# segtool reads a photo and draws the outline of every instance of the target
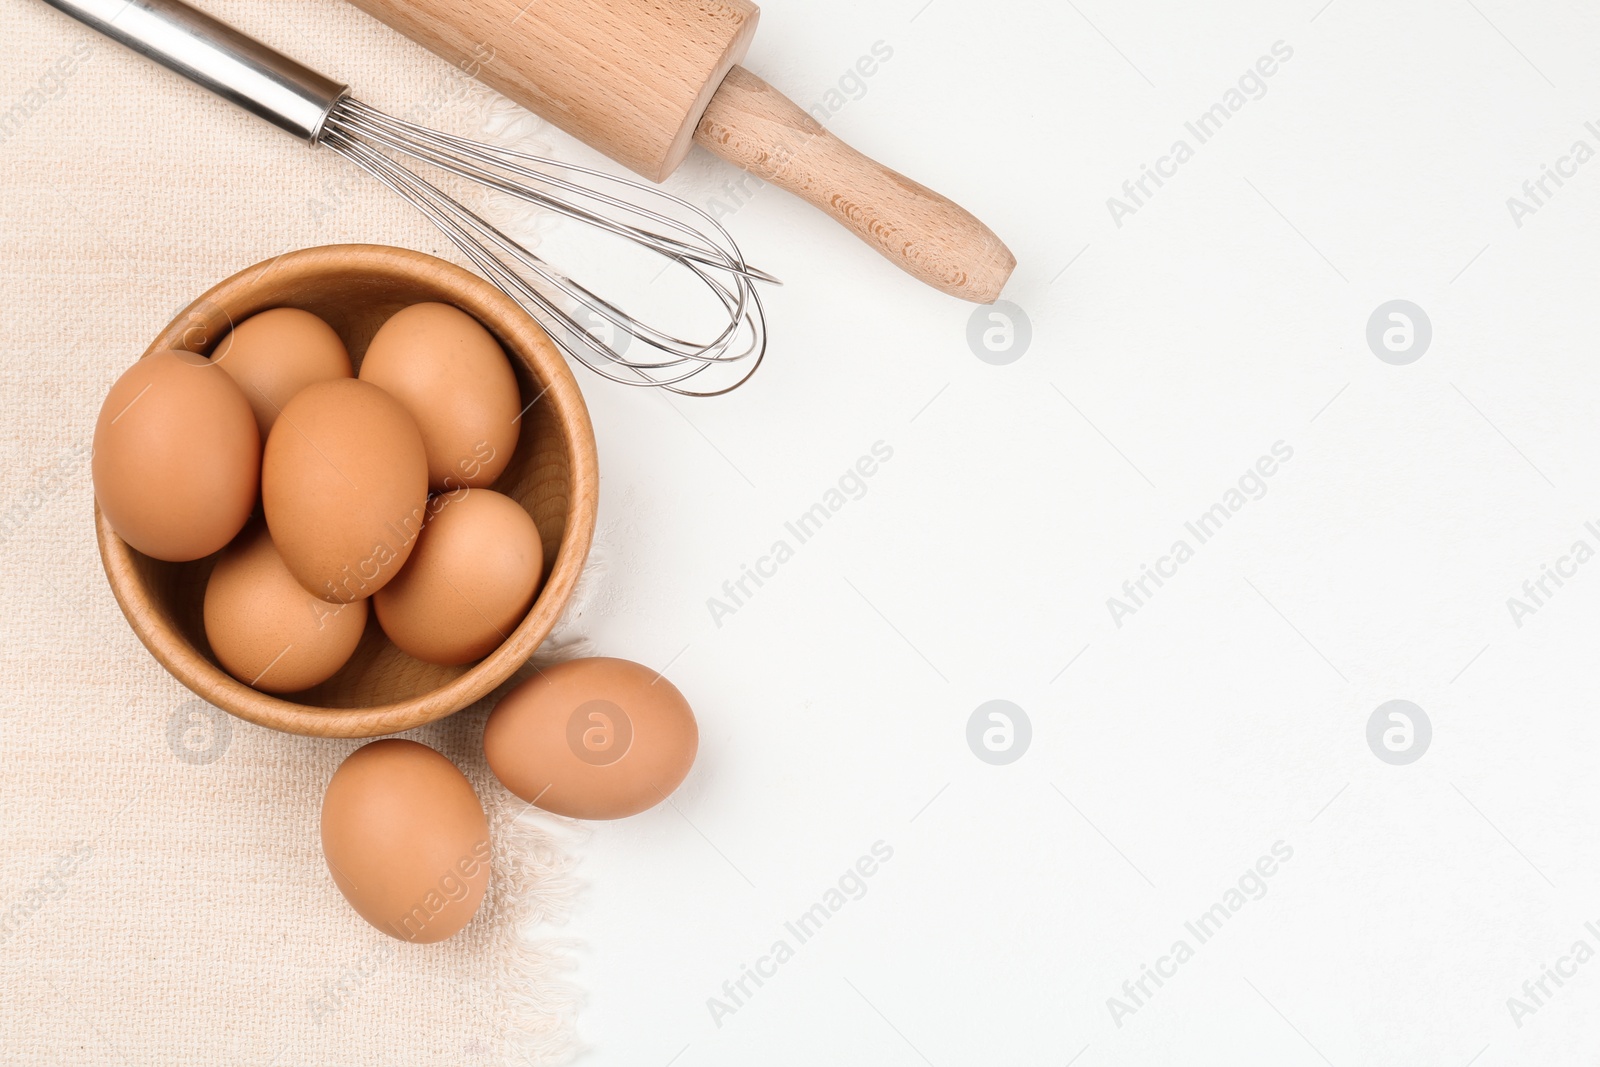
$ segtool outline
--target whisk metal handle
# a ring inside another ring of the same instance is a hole
[[[313,145],[319,140],[329,112],[349,89],[179,0],[44,0],[42,1]]]

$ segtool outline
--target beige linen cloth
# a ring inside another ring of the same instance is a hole
[[[558,928],[534,926],[535,942],[517,938],[518,919],[557,920],[570,885],[569,862],[550,822],[510,828],[521,806],[487,774],[479,748],[484,706],[410,735],[441,750],[471,776],[495,823],[497,856],[489,904],[465,933],[439,946],[400,945],[361,922],[329,880],[319,847],[319,800],[332,771],[358,743],[292,737],[212,714],[147,655],[128,628],[107,588],[92,533],[89,451],[97,409],[109,385],[183,306],[224,276],[289,249],[341,242],[390,243],[456,259],[444,239],[399,199],[333,154],[316,151],[32,0],[0,0],[0,601],[0,1060],[8,1064],[473,1064],[559,1062],[571,1048],[573,1011]],[[396,114],[475,136],[499,100],[342,0],[198,0],[201,7],[357,90],[361,98]]]

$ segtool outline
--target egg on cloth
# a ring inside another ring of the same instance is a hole
[[[405,942],[432,943],[452,936],[468,924],[479,909],[489,882],[491,853],[487,818],[471,783],[446,757],[426,746],[405,739],[385,739],[365,745],[347,757],[329,781],[321,810],[321,834],[324,856],[336,886],[360,916],[379,931]]]
[[[294,308],[275,308],[255,314],[232,329],[214,348],[210,358],[235,379],[251,406],[264,441],[282,408],[302,389],[319,381],[354,377],[351,361],[342,339],[324,320],[309,312]]]
[[[100,411],[94,432],[92,474],[96,501],[115,532],[134,549],[156,559],[177,562],[200,559],[221,549],[243,528],[254,508],[259,480],[261,441],[250,405],[232,378],[207,358],[183,351],[166,351],[143,357],[113,384]]]
[[[505,641],[533,604],[541,576],[544,553],[536,524],[522,506],[509,497],[487,489],[455,490],[432,499],[414,551],[403,569],[372,598],[379,625],[398,648],[414,657],[438,665],[460,665],[482,658]]]
[[[420,427],[427,451],[429,486],[436,491],[491,486],[510,462],[520,434],[521,399],[513,369],[498,341],[475,318],[450,305],[430,302],[410,305],[387,320],[371,341],[362,360],[359,377],[388,391],[409,411]]]
[[[303,389],[284,407],[265,445],[261,477],[263,508],[272,539],[288,569],[307,590],[326,600],[345,603],[373,595],[394,577],[412,553],[427,505],[427,464],[420,431],[406,410],[382,389],[357,379],[325,381]]]
[[[222,553],[208,580],[203,601],[203,620],[207,639],[217,660],[235,678],[259,690],[274,693],[295,693],[331,678],[347,662],[360,642],[368,616],[368,602],[330,603],[306,591],[284,565],[264,525],[252,525]]]
[[[692,766],[699,745],[696,719],[681,692],[659,673],[637,663],[613,658],[586,658],[559,663],[525,680],[502,698],[486,721],[483,745],[489,767],[504,786],[520,798],[550,812],[579,819],[617,819],[637,814],[661,802],[682,783]]]

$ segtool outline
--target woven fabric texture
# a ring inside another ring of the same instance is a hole
[[[94,544],[89,459],[94,419],[107,388],[179,309],[224,276],[289,249],[348,241],[399,244],[460,262],[438,234],[396,197],[329,152],[318,152],[84,28],[36,0],[5,0],[0,15],[0,317],[0,748],[0,1059],[13,1064],[486,1064],[504,1061],[507,1004],[526,1013],[529,993],[503,984],[548,973],[553,955],[506,959],[510,903],[538,895],[540,876],[562,882],[564,859],[533,829],[533,867],[494,874],[501,897],[460,937],[436,946],[404,946],[367,927],[340,898],[325,870],[317,834],[321,794],[331,773],[357,743],[295,737],[224,719],[220,729],[137,642],[110,595]],[[203,0],[205,9],[333,77],[350,82],[369,104],[458,133],[480,133],[483,97],[459,73],[340,0]],[[519,808],[482,766],[482,706],[410,735],[441,750],[469,774],[501,828]],[[528,1025],[531,1061],[563,1050],[569,1006],[555,986],[550,1017]]]

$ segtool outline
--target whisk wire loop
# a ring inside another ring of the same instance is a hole
[[[764,359],[767,343],[765,312],[754,283],[777,280],[746,263],[732,235],[706,211],[644,183],[593,169],[435,131],[389,115],[347,96],[332,106],[317,141],[353,162],[420,210],[480,272],[526,307],[567,354],[601,376],[626,385],[659,387],[686,396],[721,396],[747,381]],[[679,268],[710,292],[725,316],[721,329],[708,340],[687,340],[623,311],[614,303],[566,275],[401,160],[420,163],[628,241],[668,261],[664,269]],[[694,379],[713,367],[736,365],[732,383],[701,387]],[[603,339],[573,314],[580,311],[611,326],[611,340]]]

